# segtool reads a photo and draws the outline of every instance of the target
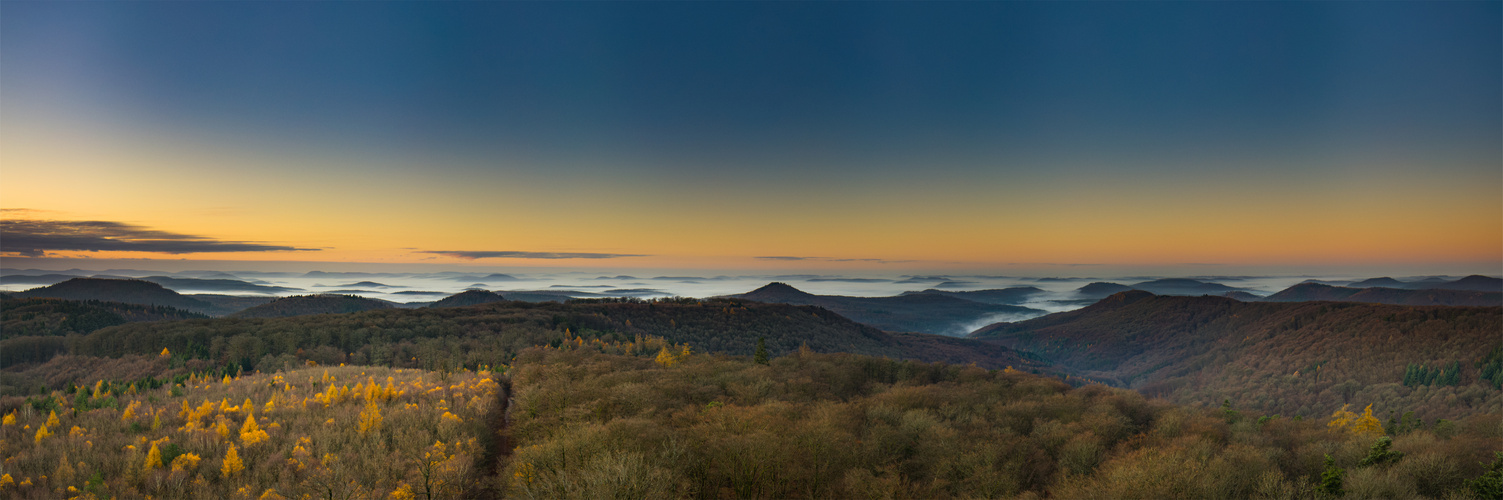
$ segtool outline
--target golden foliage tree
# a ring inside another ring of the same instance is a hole
[[[381,413],[374,400],[368,400],[359,417],[359,433],[364,434],[379,429],[383,420]]]
[[[270,439],[268,433],[260,429],[253,415],[248,414],[245,422],[240,431],[240,438],[245,445],[248,446]]]
[[[153,442],[148,452],[144,465],[143,470],[148,472],[157,467],[162,466],[162,456],[157,443]]]
[[[228,449],[222,464],[221,469],[223,476],[227,478],[232,477],[244,470],[244,466],[235,447],[232,443]]]
[[[1376,437],[1384,434],[1382,422],[1372,414],[1372,404],[1366,407],[1361,415],[1355,413],[1348,410],[1349,405],[1343,405],[1343,407],[1332,414],[1332,420],[1326,425],[1334,429],[1343,429],[1354,434],[1359,435]]]
[[[655,360],[656,362],[664,367],[672,367],[677,363],[678,359],[673,353],[669,351],[667,347],[663,347],[660,351]]]

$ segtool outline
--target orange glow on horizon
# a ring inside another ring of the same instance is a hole
[[[806,182],[752,175],[736,185],[688,185],[668,176],[603,175],[559,180],[530,169],[497,169],[461,179],[425,174],[428,170],[402,160],[239,148],[117,130],[56,130],[43,123],[0,131],[0,163],[6,166],[0,195],[5,207],[39,210],[29,213],[7,212],[6,218],[112,221],[207,238],[321,249],[307,252],[165,254],[134,252],[48,252],[59,256],[208,260],[424,263],[488,266],[544,266],[887,269],[911,267],[966,268],[1029,263],[1147,265],[1187,263],[1290,264],[1503,262],[1503,174],[1481,174],[1472,178],[1431,178],[1421,172],[1366,179],[1211,176],[1170,185],[1127,176],[1094,178],[1088,182],[1061,177],[930,179],[917,172],[876,179],[813,179]],[[612,259],[463,259],[427,254],[423,250],[581,252],[647,255]],[[758,256],[821,257],[803,261],[760,260]],[[887,263],[838,259],[883,259]]]

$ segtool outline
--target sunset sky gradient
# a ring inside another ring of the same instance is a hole
[[[640,3],[636,2],[2,2],[0,8],[0,235],[7,267],[24,267],[37,256],[62,257],[673,268],[989,269],[1080,264],[1127,267],[1205,264],[1310,268],[1347,265],[1438,266],[1456,274],[1498,274],[1503,266],[1503,14],[1499,2]]]

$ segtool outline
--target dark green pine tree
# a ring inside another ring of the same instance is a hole
[[[1326,467],[1321,476],[1320,490],[1329,495],[1337,497],[1344,495],[1343,483],[1344,469],[1335,466],[1333,458],[1328,454],[1325,457]]]
[[[1446,368],[1443,383],[1445,385],[1456,386],[1460,386],[1460,372],[1461,370],[1459,361],[1454,361]]]
[[[1386,436],[1382,436],[1377,439],[1375,443],[1371,446],[1369,454],[1358,464],[1363,467],[1393,463],[1399,461],[1404,455],[1403,453],[1391,451],[1392,442],[1392,438]]]
[[[757,341],[754,357],[754,363],[766,365],[769,364],[769,359],[768,352],[766,348],[765,337],[759,337]]]
[[[1489,470],[1477,479],[1467,481],[1467,486],[1476,497],[1491,500],[1503,500],[1503,452],[1495,452],[1495,459],[1489,466]]]

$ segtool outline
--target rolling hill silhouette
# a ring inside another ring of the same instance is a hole
[[[819,306],[855,321],[893,332],[915,332],[959,336],[968,332],[968,325],[996,316],[1011,315],[1023,317],[1044,314],[1041,310],[1017,306],[979,302],[957,297],[952,292],[910,294],[887,297],[858,297],[817,295],[806,293],[782,282],[774,282],[753,291],[728,297],[770,303]]]

